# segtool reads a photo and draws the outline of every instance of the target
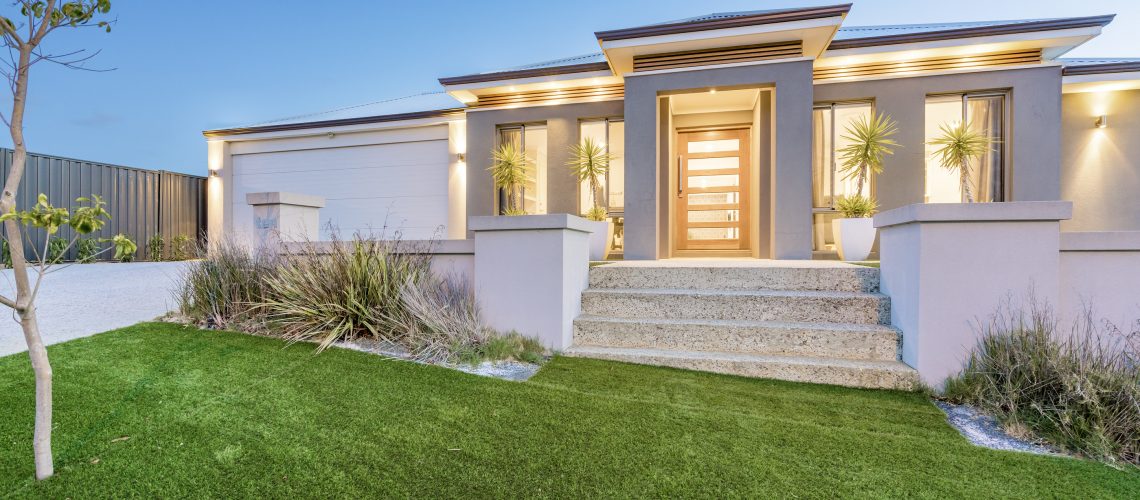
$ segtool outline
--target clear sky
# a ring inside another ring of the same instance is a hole
[[[34,67],[25,133],[31,151],[131,166],[205,174],[206,146],[201,130],[248,124],[439,89],[436,79],[598,51],[593,32],[717,12],[842,3],[838,1],[759,0],[537,1],[493,2],[489,1],[209,0],[113,0],[113,13],[119,20],[110,34],[87,29],[60,37],[49,47],[56,51],[86,47],[103,50],[91,65],[116,70],[99,73],[73,71],[45,65]],[[889,24],[1077,16],[1117,13],[1117,18],[1100,37],[1070,53],[1067,57],[1140,56],[1140,0],[855,0],[846,25]],[[5,85],[2,104],[7,114],[11,101]],[[12,16],[10,2],[2,2],[4,14]],[[11,147],[6,132],[1,144]]]

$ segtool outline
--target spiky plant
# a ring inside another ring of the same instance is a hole
[[[975,202],[973,187],[970,182],[971,172],[970,161],[989,151],[991,146],[995,141],[987,133],[974,129],[969,122],[960,122],[956,125],[945,123],[940,125],[941,135],[928,143],[940,147],[933,152],[941,166],[952,172],[957,172],[959,176],[961,189],[968,203]]]
[[[874,198],[862,196],[861,193],[849,196],[845,196],[838,201],[836,208],[844,218],[868,218],[873,216],[878,206]]]
[[[615,157],[602,144],[586,136],[581,143],[570,146],[571,158],[566,164],[580,183],[587,183],[590,190],[591,207],[586,215],[596,216],[599,209],[603,210],[601,202],[601,187],[600,178],[608,173],[612,161]],[[601,219],[590,218],[592,220],[604,220],[604,214]]]
[[[856,194],[862,194],[863,188],[869,173],[880,174],[883,170],[883,156],[894,154],[894,148],[902,147],[891,137],[897,133],[897,124],[889,115],[872,112],[848,123],[845,127],[844,139],[849,143],[839,150],[841,160],[840,173],[844,175],[844,180],[856,180],[857,184]]]
[[[519,190],[526,181],[531,162],[526,156],[524,151],[512,142],[503,142],[492,153],[492,164],[488,169],[492,176],[493,181],[496,187],[505,190],[507,198],[507,205],[506,214],[522,213],[523,208],[518,206]]]

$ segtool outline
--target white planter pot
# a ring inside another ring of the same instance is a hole
[[[608,220],[603,221],[588,221],[592,229],[589,238],[589,257],[591,261],[601,261],[607,258],[609,251],[609,243],[612,239],[613,233],[613,224]]]
[[[832,222],[833,237],[838,251],[839,259],[845,261],[864,261],[869,257],[875,240],[876,232],[872,218],[836,218]]]

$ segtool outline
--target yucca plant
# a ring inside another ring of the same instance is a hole
[[[893,154],[895,148],[901,146],[892,138],[897,132],[897,123],[887,115],[873,112],[848,123],[843,138],[849,143],[839,150],[841,160],[840,173],[844,175],[844,180],[856,180],[856,194],[861,196],[868,174],[882,174],[884,156]]]
[[[503,215],[521,215],[525,213],[519,205],[520,191],[527,178],[531,162],[526,156],[525,152],[513,142],[507,142],[500,144],[492,153],[492,165],[487,169],[491,174],[495,187],[505,191],[507,199],[507,208],[503,211]]]
[[[973,187],[970,182],[971,172],[970,161],[990,151],[991,145],[996,142],[987,133],[974,129],[969,122],[959,122],[956,126],[948,123],[940,125],[941,135],[928,143],[940,147],[933,152],[941,166],[952,172],[957,172],[959,176],[961,189],[968,203],[975,202]]]
[[[580,183],[587,183],[590,191],[591,206],[586,213],[587,219],[597,221],[605,220],[606,213],[601,203],[601,185],[600,178],[604,176],[609,172],[610,164],[615,157],[600,143],[586,136],[581,143],[570,146],[571,159],[565,163]]]

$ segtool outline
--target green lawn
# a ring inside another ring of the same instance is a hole
[[[335,349],[314,357],[311,346],[284,347],[280,341],[231,333],[202,331],[166,324],[145,324],[51,347],[56,377],[56,477],[40,484],[31,479],[32,376],[25,354],[0,359],[0,496],[97,497],[132,495],[150,497],[372,497],[379,496],[456,497],[577,496],[768,497],[1140,497],[1140,473],[1083,461],[991,451],[971,446],[948,426],[939,411],[920,395],[767,381],[577,359],[555,359],[531,382],[513,383]]]

